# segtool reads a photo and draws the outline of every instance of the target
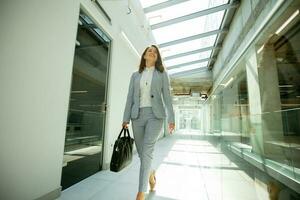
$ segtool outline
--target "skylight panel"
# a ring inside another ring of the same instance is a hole
[[[161,53],[163,57],[166,57],[182,53],[199,49],[207,47],[213,46],[216,39],[216,35],[211,35],[213,36],[210,36],[194,40],[182,43],[161,48]]]
[[[152,31],[157,43],[159,44],[179,39],[184,38],[202,33],[219,29],[222,19],[223,19],[224,11],[219,11],[219,12],[189,20],[179,23],[173,24],[169,26],[163,27]]]
[[[192,65],[182,67],[174,69],[168,70],[168,74],[174,74],[187,71],[196,69],[200,69],[206,67],[208,63],[209,62],[202,62],[204,63],[200,63]]]
[[[192,0],[177,4],[176,4],[172,6],[162,9],[148,13],[146,15],[151,25],[165,21],[183,16],[200,11],[225,4],[229,1],[227,0],[200,0],[202,1],[196,0]]]
[[[199,60],[207,58],[209,58],[211,53],[211,49],[210,51],[203,52],[181,57],[169,60],[164,61],[165,66],[167,67],[176,65],[185,63]]]
[[[164,63],[167,68],[174,66],[174,69],[169,69],[169,73],[173,74],[205,67],[208,65],[208,61],[211,56],[216,41],[217,35],[225,31],[221,29],[221,24],[223,20],[225,12],[231,5],[229,5],[229,0],[196,0],[178,1],[156,0],[140,0],[141,3],[146,12],[146,16],[152,28],[152,32],[156,42],[160,47],[161,54],[163,59],[166,58]]]

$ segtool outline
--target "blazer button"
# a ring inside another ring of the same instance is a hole
[[[151,99],[152,98],[155,96],[151,95]]]

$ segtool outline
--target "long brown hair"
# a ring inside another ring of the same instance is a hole
[[[156,49],[157,53],[157,61],[155,63],[155,68],[162,73],[165,69],[162,63],[162,60],[160,52],[157,46],[156,45],[152,45],[148,47],[144,50],[144,51],[141,57],[141,59],[139,67],[139,73],[143,73],[141,72],[145,69],[146,65],[146,61],[144,57],[147,51],[150,47],[154,47]]]

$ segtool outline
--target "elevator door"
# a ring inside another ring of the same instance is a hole
[[[106,105],[107,80],[109,68],[110,40],[104,32],[84,13],[80,11],[77,34],[73,66],[72,80],[69,104],[68,116],[66,129],[64,153],[61,186],[65,189],[76,183],[101,170],[102,166],[103,148],[103,141],[105,129]]]

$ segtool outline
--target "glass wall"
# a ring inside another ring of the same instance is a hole
[[[102,163],[103,141],[105,129],[106,96],[110,46],[110,40],[101,29],[100,30],[89,17],[81,11],[79,21],[74,59],[71,90],[69,104],[68,119],[67,119],[63,165],[61,185],[64,189],[72,185],[101,170]]]
[[[261,122],[260,132],[263,137],[259,139],[259,146],[263,146],[261,152],[267,157],[289,166],[300,168],[300,31],[299,8],[292,6],[283,13],[281,18],[274,22],[264,34],[263,36],[258,39],[255,45],[255,54],[257,66],[261,105],[261,116],[257,116]],[[258,152],[257,148],[255,151]]]
[[[212,96],[210,101],[211,103],[211,116],[212,122],[211,132],[215,134],[219,134],[223,135],[225,139],[234,142],[239,142],[249,144],[249,113],[248,94],[246,72],[244,65],[239,65],[235,72],[233,72],[228,80],[224,81]]]
[[[191,129],[200,130],[200,114],[199,109],[187,108],[180,108],[180,113],[179,111],[180,119],[179,129]]]
[[[299,186],[300,178],[300,15],[299,11],[300,5],[300,1],[294,1],[286,8],[281,10],[272,18],[264,29],[254,41],[239,60],[232,70],[210,96],[205,106],[207,111],[211,111],[205,115],[210,119],[209,126],[205,131],[209,133],[221,136],[224,143],[227,147],[271,176],[282,184],[286,185],[295,191],[300,192]]]
[[[184,96],[174,97],[173,104],[174,102],[175,120],[177,125],[176,129],[179,130],[183,130],[181,131],[187,130],[196,132],[200,133],[200,130],[203,123],[201,120],[201,108],[204,100],[199,97],[189,97],[191,96],[186,97]]]

